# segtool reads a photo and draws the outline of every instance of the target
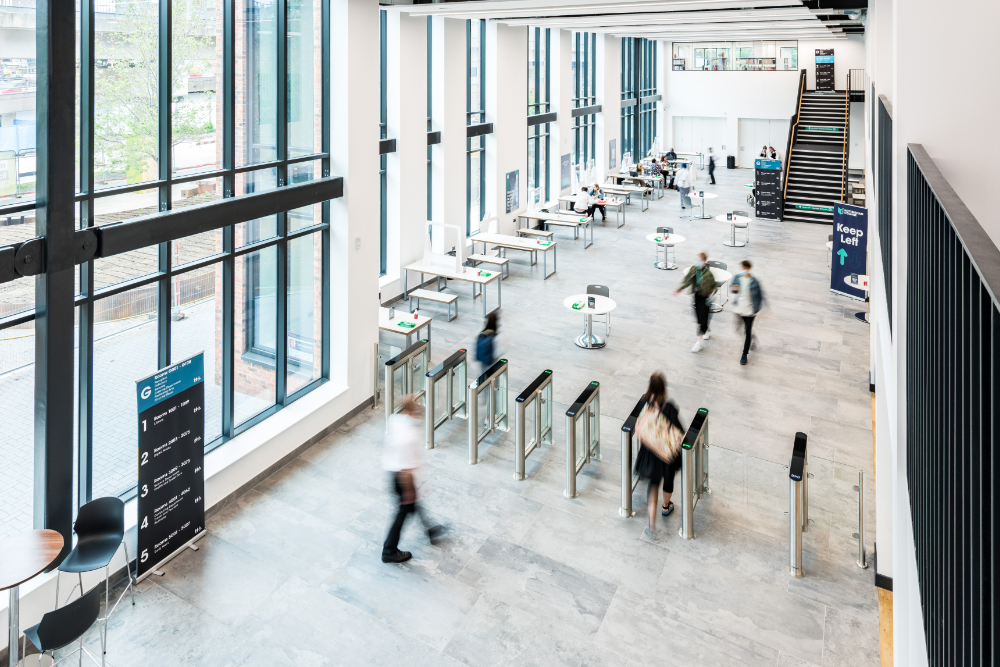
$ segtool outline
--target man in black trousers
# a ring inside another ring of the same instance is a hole
[[[711,184],[717,184],[714,176],[715,166],[714,156],[711,146],[708,149],[708,172],[710,176],[711,180]]]

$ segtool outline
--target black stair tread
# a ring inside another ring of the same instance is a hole
[[[793,146],[793,153],[800,150],[805,151],[812,151],[824,153],[838,153],[842,154],[842,148],[838,151],[830,149],[827,145],[821,144],[816,144],[809,142],[796,142]]]

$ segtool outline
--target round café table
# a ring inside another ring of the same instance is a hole
[[[646,236],[646,240],[655,243],[655,259],[653,267],[663,270],[672,270],[677,268],[676,263],[670,261],[667,255],[668,248],[674,245],[686,241],[685,237],[675,234],[650,234]],[[662,246],[664,250],[664,262],[659,262],[659,250]]]
[[[709,219],[713,216],[706,215],[705,210],[705,200],[717,198],[718,194],[707,192],[703,192],[703,197],[696,192],[692,192],[688,195],[693,204],[696,199],[701,201],[701,214],[700,219]]]
[[[844,282],[850,287],[863,290],[867,295],[869,291],[869,275],[859,274],[858,277],[858,284],[856,285],[851,282],[851,276],[849,275],[844,277]],[[854,314],[857,320],[869,324],[868,313],[864,312],[859,312]]]
[[[578,294],[565,298],[564,306],[574,311],[586,314],[586,330],[584,334],[574,339],[575,344],[580,347],[588,349],[600,348],[606,346],[606,341],[593,333],[592,319],[593,315],[606,315],[616,308],[616,303],[608,297],[598,295]],[[595,299],[595,308],[588,307],[588,300],[591,296]],[[582,303],[581,308],[574,308],[574,304]]]
[[[726,218],[728,214],[721,214],[714,217],[716,221],[731,223],[731,241],[723,242],[726,245],[732,247],[743,247],[747,244],[744,242],[737,242],[735,236],[735,223],[743,223],[748,224],[751,222],[751,218],[743,216],[734,215],[733,214],[731,220]]]
[[[718,291],[725,292],[724,284],[731,280],[733,276],[730,272],[716,267],[709,267],[711,270],[717,284],[722,283],[723,287]],[[725,302],[722,304],[712,302],[709,305],[710,312],[715,313],[722,311],[722,306]],[[685,269],[685,275],[694,267],[692,266]],[[728,300],[728,294],[727,296],[726,303]]]
[[[61,554],[64,543],[62,535],[54,530],[38,529],[6,537],[0,541],[0,591],[9,590],[9,667],[15,667],[18,663],[19,615],[19,586],[33,578],[54,564]]]

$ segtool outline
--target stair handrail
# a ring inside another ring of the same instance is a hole
[[[796,129],[798,124],[801,111],[801,107],[806,81],[807,73],[807,69],[801,69],[798,90],[798,96],[796,112],[790,119],[790,130],[788,136],[785,155],[785,161],[783,177],[782,199],[784,200],[787,196],[788,178],[792,154],[793,141]]]
[[[845,95],[844,137],[843,152],[842,177],[841,201],[846,203],[847,171],[848,173],[848,156],[850,125],[850,73],[847,74],[847,87]]]

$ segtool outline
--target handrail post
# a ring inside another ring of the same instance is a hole
[[[804,516],[804,508],[806,501],[806,485],[807,473],[806,469],[807,435],[798,431],[795,436],[792,455],[789,465],[789,574],[796,578],[801,578],[805,575],[802,563],[802,550],[803,544],[802,535],[807,520]]]

